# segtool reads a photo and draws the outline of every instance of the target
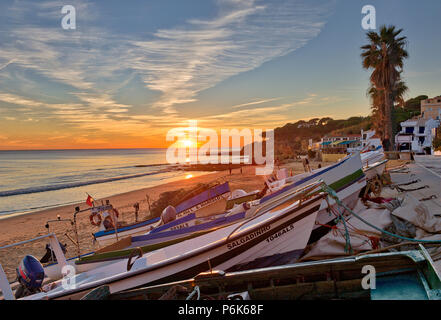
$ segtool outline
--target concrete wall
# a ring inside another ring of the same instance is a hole
[[[347,155],[342,153],[338,154],[328,154],[322,153],[322,161],[325,162],[336,162],[342,158],[343,158]]]

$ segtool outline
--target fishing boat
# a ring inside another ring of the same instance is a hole
[[[207,216],[224,212],[226,207],[228,197],[230,193],[230,190],[228,182],[224,183],[213,187],[200,193],[193,197],[184,201],[175,207],[176,211],[176,218],[180,218],[195,212],[197,212],[199,216]],[[160,217],[156,218],[122,227],[115,230],[114,228],[106,230],[102,230],[93,234],[100,247],[106,246],[120,239],[130,236],[143,235],[161,224]]]
[[[385,170],[388,159],[384,159],[377,162],[372,163],[362,168],[366,176],[366,179],[369,180],[377,176],[381,176]]]
[[[347,156],[336,163],[329,166],[289,177],[285,179],[276,181],[270,189],[271,191],[259,201],[262,203],[288,190],[295,188],[299,188],[315,180],[320,179],[337,192],[338,196],[343,202],[347,206],[352,209],[355,205],[358,199],[359,194],[361,190],[366,184],[366,178],[362,168],[361,158],[359,153],[355,153]],[[318,214],[316,223],[314,229],[320,228],[324,225],[329,223],[337,217],[328,211],[328,204],[335,207],[335,203],[331,198],[329,202],[324,200]]]
[[[385,155],[382,147],[380,146],[373,150],[367,150],[360,153],[361,157],[361,160],[363,164],[363,168],[373,163],[375,163],[381,161],[385,159]]]
[[[107,263],[113,262],[120,259],[128,258],[133,250],[133,248],[140,248],[144,254],[179,242],[197,237],[227,226],[242,220],[246,219],[246,207],[237,206],[233,209],[224,214],[207,217],[197,218],[194,213],[166,224],[154,229],[149,233],[144,235],[125,238],[107,247],[101,249],[90,255],[83,256],[75,261],[75,265],[76,269],[86,271]]]
[[[319,181],[301,188],[291,189],[268,200],[263,204],[257,204],[248,210],[250,218],[195,238],[184,241],[144,254],[140,250],[135,248],[129,258],[85,272],[73,276],[67,280],[72,285],[67,285],[61,280],[46,285],[41,292],[27,296],[25,299],[78,299],[99,286],[108,285],[111,293],[122,291],[148,284],[162,283],[174,280],[185,279],[212,268],[227,269],[237,264],[253,260],[257,258],[285,252],[298,251],[303,251],[308,241],[319,209],[325,194],[317,191],[323,182]],[[138,258],[132,263],[132,258],[135,254],[139,254]]]
[[[191,279],[119,292],[110,294],[109,289],[106,285],[85,298],[91,299],[114,300],[182,300],[186,299],[197,300],[271,300],[275,299],[292,300],[338,299],[347,300],[440,300],[441,279],[428,252],[421,244],[418,250],[395,252],[365,254],[357,256],[268,267],[236,272],[225,272],[218,270],[202,273]],[[363,279],[367,273],[362,271],[365,266],[369,266],[374,269],[376,273],[375,288],[363,287]]]

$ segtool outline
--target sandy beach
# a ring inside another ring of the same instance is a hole
[[[242,189],[248,192],[262,188],[264,183],[264,176],[255,176],[255,167],[243,167],[242,175],[239,169],[233,169],[231,176],[228,171],[215,172],[195,177],[172,182],[138,190],[111,196],[104,199],[95,200],[108,200],[121,214],[120,221],[128,224],[135,222],[133,203],[139,202],[140,208],[138,220],[146,220],[150,218],[146,196],[147,194],[152,202],[159,198],[161,193],[182,188],[190,188],[200,183],[208,183],[217,180],[221,182],[229,181],[231,190]],[[76,205],[83,209],[89,208],[85,202],[79,203],[12,217],[0,220],[0,246],[18,242],[37,237],[49,233],[45,226],[47,221],[57,219],[58,214],[61,219],[73,219]],[[0,261],[11,282],[15,277],[15,269],[26,254],[30,254],[40,259],[46,252],[45,247],[47,240],[44,239],[0,251]],[[79,239],[82,254],[93,251],[99,248],[93,242],[92,233],[97,232],[97,227],[90,224],[88,211],[77,216]],[[55,232],[60,242],[67,245],[66,257],[72,257],[76,255],[76,248],[66,235],[66,233],[75,240],[74,230],[69,221],[65,222],[55,222],[50,224],[50,232]],[[303,172],[302,162],[291,162],[282,166],[296,174]],[[319,163],[311,162],[311,168],[317,168]],[[328,163],[320,163],[325,167]]]

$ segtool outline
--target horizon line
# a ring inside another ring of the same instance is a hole
[[[143,147],[129,148],[125,147],[127,148],[70,148],[56,149],[58,148],[52,149],[0,149],[0,151],[60,151],[79,150],[129,150],[150,149],[168,149],[165,147]]]

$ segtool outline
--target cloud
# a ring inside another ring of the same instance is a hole
[[[5,68],[9,65],[14,62],[15,59],[11,59],[11,60],[7,62],[2,65],[0,65],[0,71]]]
[[[283,99],[281,98],[273,98],[271,99],[259,100],[241,104],[232,106],[231,108],[239,108],[252,105],[256,105],[261,104],[278,100]]]

